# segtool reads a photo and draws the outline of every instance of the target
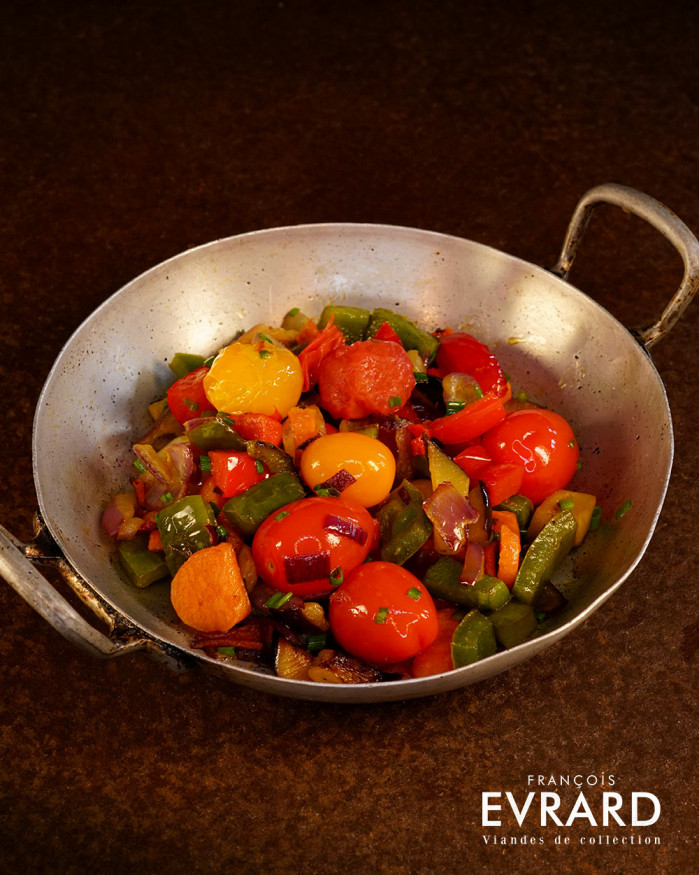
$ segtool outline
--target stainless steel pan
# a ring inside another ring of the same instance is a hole
[[[671,417],[663,385],[647,350],[673,326],[699,286],[699,243],[685,225],[660,203],[633,190],[610,183],[588,191],[575,210],[559,262],[550,272],[469,240],[414,229],[379,225],[335,224],[277,228],[220,240],[181,254],[139,276],[103,303],[75,332],[57,358],[41,394],[34,421],[33,464],[39,506],[37,539],[26,546],[0,527],[0,574],[64,636],[100,656],[111,657],[143,649],[174,665],[200,664],[248,687],[290,697],[338,702],[375,702],[414,698],[457,688],[497,674],[549,647],[585,620],[620,586],[639,562],[652,536],[665,496],[674,453]],[[467,667],[430,678],[351,686],[283,680],[256,668],[219,662],[190,647],[190,634],[174,619],[165,583],[140,592],[127,583],[111,556],[112,546],[99,527],[101,505],[128,480],[133,436],[146,429],[144,409],[172,380],[166,363],[175,351],[214,352],[239,329],[263,321],[276,321],[292,305],[317,314],[328,300],[394,309],[430,328],[465,325],[493,347],[516,384],[570,419],[583,451],[576,487],[596,494],[608,518],[629,499],[633,508],[621,519],[592,534],[554,579],[570,598],[565,613],[537,637],[516,648]],[[612,203],[644,218],[673,243],[686,265],[683,283],[655,324],[634,334],[565,279],[591,211],[600,203]],[[38,570],[43,563],[58,568],[78,595],[106,624],[106,633],[83,618]]]

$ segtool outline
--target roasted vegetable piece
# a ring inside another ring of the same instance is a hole
[[[426,442],[429,471],[433,489],[437,488],[443,482],[450,482],[464,498],[468,498],[470,487],[470,478],[462,468],[431,440],[427,439]]]
[[[512,600],[491,614],[489,618],[495,630],[495,634],[498,641],[502,646],[509,649],[526,640],[536,629],[537,622],[534,610],[528,605],[516,600]]]
[[[205,415],[205,411],[213,409],[205,392],[205,381],[209,371],[208,367],[202,366],[175,381],[167,391],[167,401],[171,411],[179,423],[183,424],[188,420]]]
[[[139,588],[144,588],[169,575],[169,570],[162,553],[150,551],[142,537],[126,541],[120,541],[118,547],[118,554],[121,564],[132,583]]]
[[[233,546],[225,541],[217,545],[204,548],[191,555],[179,568],[171,583],[170,596],[173,607],[181,621],[202,632],[226,631],[247,617],[251,611],[251,605],[245,585],[240,572]]]
[[[201,367],[205,364],[205,360],[204,356],[196,354],[177,352],[173,357],[169,363],[169,367],[177,379],[181,378],[193,371]]]
[[[513,494],[504,501],[498,504],[494,509],[512,512],[517,518],[520,531],[523,532],[527,530],[534,511],[534,506],[531,500],[520,494]]]
[[[530,545],[525,554],[515,581],[512,592],[515,597],[526,604],[532,604],[543,589],[557,568],[570,551],[574,542],[577,525],[572,512],[563,510],[548,523]]]
[[[470,586],[459,581],[464,563],[448,556],[442,556],[432,565],[428,569],[424,578],[425,585],[433,597],[459,605],[473,606],[473,601],[470,592]]]
[[[590,523],[596,504],[596,497],[590,494],[566,490],[558,490],[543,501],[537,508],[532,517],[527,530],[527,536],[531,539],[535,538],[547,523],[551,519],[564,508],[569,509],[576,520],[577,527],[574,546],[579,546],[589,531]]]
[[[483,435],[505,418],[506,413],[503,403],[500,398],[490,395],[484,397],[469,404],[459,411],[432,421],[428,426],[428,432],[433,437],[448,445],[457,445],[466,443]]]
[[[275,669],[277,676],[294,680],[310,680],[308,670],[313,662],[313,656],[308,650],[295,646],[281,636],[277,643],[275,658]]]
[[[486,574],[479,578],[474,584],[463,585],[471,606],[491,611],[499,609],[511,599],[511,594],[507,585],[499,578]]]
[[[246,442],[234,428],[232,421],[224,415],[215,417],[191,420],[186,424],[185,432],[190,442],[203,452],[207,452],[213,449],[228,449],[242,451],[246,450]]]
[[[339,328],[348,343],[352,343],[364,339],[371,315],[370,311],[363,308],[340,305],[325,305],[318,322],[318,327],[322,329],[333,320],[335,325]]]
[[[308,670],[309,677],[312,681],[330,683],[366,683],[377,682],[382,679],[380,671],[344,653],[331,649],[324,649],[314,658]]]
[[[250,487],[247,491],[231,498],[224,506],[223,510],[234,527],[245,537],[252,536],[265,518],[285,505],[302,498],[306,495],[303,485],[295,474],[289,471],[279,473]]]
[[[460,622],[453,635],[451,647],[452,661],[455,669],[478,661],[495,653],[497,648],[497,644],[493,624],[475,607]]]
[[[173,575],[190,555],[199,550],[212,545],[211,532],[215,524],[215,515],[211,505],[199,495],[190,495],[176,501],[159,511],[156,517],[156,523],[161,539],[168,568]]]

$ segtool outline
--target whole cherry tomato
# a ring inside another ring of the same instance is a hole
[[[384,665],[412,658],[431,644],[438,635],[438,616],[432,597],[419,579],[401,566],[386,561],[376,561],[361,565],[345,577],[343,584],[330,596],[329,617],[331,630],[338,643],[351,654],[371,664]]]
[[[303,451],[300,461],[300,472],[307,485],[312,489],[325,484],[339,489],[343,498],[356,502],[365,507],[372,507],[384,500],[392,489],[396,470],[395,458],[389,448],[379,440],[363,433],[339,431],[316,438]]]
[[[305,597],[327,594],[339,586],[345,575],[365,560],[375,540],[377,523],[363,506],[340,498],[319,496],[301,499],[285,506],[265,519],[255,533],[252,544],[252,552],[259,576],[267,583],[282,591]]]
[[[324,357],[318,369],[318,384],[321,406],[337,419],[358,419],[374,413],[385,414],[393,412],[407,403],[415,385],[413,365],[404,348],[393,341],[378,341],[371,339],[337,347]]]
[[[536,504],[541,503],[549,494],[566,486],[575,474],[579,457],[579,448],[571,427],[563,417],[553,411],[537,408],[512,411],[498,424],[484,434],[480,442],[496,463],[515,463],[523,465],[524,473],[519,492]]]
[[[502,397],[508,394],[507,379],[496,357],[487,346],[466,332],[444,332],[439,335],[440,344],[436,358],[436,365],[445,375],[451,373],[465,373],[476,379],[484,393],[491,393],[497,397]]]

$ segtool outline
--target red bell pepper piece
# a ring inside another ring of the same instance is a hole
[[[454,460],[471,479],[479,479],[479,475],[484,470],[493,462],[492,458],[482,445],[474,445],[465,449],[454,456]]]
[[[381,324],[372,337],[376,340],[392,341],[397,343],[402,346],[403,346],[402,342],[399,336],[389,323],[386,321],[381,323]]]
[[[427,425],[429,435],[448,445],[464,444],[475,439],[493,427],[505,417],[506,413],[503,403],[500,398],[490,395],[486,395],[457,412],[437,419]]]
[[[488,347],[466,332],[450,332],[437,335],[441,342],[434,362],[443,375],[451,373],[466,373],[476,380],[484,394],[489,393],[503,399],[509,391],[506,377],[496,357]]]
[[[214,450],[209,452],[209,457],[211,461],[211,474],[215,485],[226,499],[243,492],[253,485],[270,476],[266,470],[259,470],[261,466],[247,453],[242,451]]]
[[[486,488],[492,506],[496,506],[511,496],[517,494],[521,488],[524,475],[524,467],[516,463],[493,463],[483,470],[478,477]]]
[[[282,425],[279,418],[265,414],[248,412],[248,413],[235,414],[230,417],[236,432],[245,440],[254,440],[261,441],[281,447],[283,434]]]
[[[302,369],[304,379],[302,391],[307,392],[316,384],[320,365],[324,357],[338,347],[345,345],[345,338],[342,332],[335,324],[333,317],[317,336],[308,343],[301,351],[298,356]]]
[[[167,391],[167,401],[172,414],[179,423],[183,424],[189,420],[200,417],[208,410],[212,408],[204,391],[203,380],[209,370],[205,365],[192,371],[174,382]]]

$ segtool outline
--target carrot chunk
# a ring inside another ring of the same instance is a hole
[[[181,566],[172,580],[170,597],[175,612],[184,623],[202,632],[226,631],[241,621],[251,613],[251,606],[233,546],[226,541],[217,545],[201,549],[192,554]]]

